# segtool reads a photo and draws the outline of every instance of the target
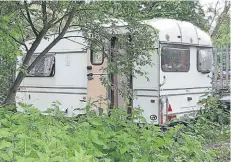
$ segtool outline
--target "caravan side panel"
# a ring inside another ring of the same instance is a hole
[[[158,61],[159,56],[157,52],[157,50],[153,51],[152,52],[152,57],[151,57],[154,64],[154,66],[144,66],[143,65],[142,70],[149,73],[148,77],[149,81],[143,76],[136,76],[138,77],[133,79],[133,90],[136,96],[136,97],[133,102],[133,107],[136,108],[138,107],[143,110],[142,114],[145,118],[148,123],[152,123],[157,124],[159,123],[159,92],[158,90],[159,86],[159,82],[158,78],[159,74],[159,65]]]
[[[23,81],[20,86],[20,90],[17,92],[16,101],[28,104],[33,104],[37,108],[42,111],[52,107],[52,102],[56,101],[61,102],[60,109],[66,112],[67,116],[71,116],[75,114],[83,113],[82,110],[78,110],[84,108],[84,102],[81,101],[87,97],[87,52],[81,52],[69,53],[55,53],[55,72],[54,76],[48,77],[26,77]]]

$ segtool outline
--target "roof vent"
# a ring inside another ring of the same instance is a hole
[[[193,43],[193,39],[191,37],[190,39],[190,43]]]
[[[165,37],[168,42],[170,38],[168,34],[166,34]]]

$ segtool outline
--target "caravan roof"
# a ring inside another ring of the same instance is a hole
[[[144,22],[149,25],[159,30],[159,40],[165,42],[177,43],[190,44],[194,44],[208,46],[212,46],[212,42],[210,37],[207,33],[196,26],[189,22],[176,20],[174,19],[153,19],[151,20],[145,20]]]

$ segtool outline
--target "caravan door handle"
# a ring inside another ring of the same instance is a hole
[[[88,73],[87,76],[93,76],[93,73]]]
[[[88,74],[87,75],[88,80],[93,80],[93,73],[90,73]]]
[[[87,70],[92,70],[92,66],[87,66]]]

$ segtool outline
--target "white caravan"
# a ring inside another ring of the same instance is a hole
[[[143,115],[148,123],[162,124],[175,117],[180,117],[191,113],[195,113],[202,106],[197,103],[203,96],[207,90],[211,88],[212,52],[212,43],[209,35],[191,23],[187,22],[170,19],[152,19],[144,22],[154,28],[159,30],[159,37],[158,42],[152,54],[153,67],[149,66],[141,67],[149,72],[149,81],[144,77],[133,78],[132,84],[133,90],[136,96],[131,105],[143,109]],[[115,105],[122,105],[122,101],[118,96],[117,91],[112,93],[107,91],[100,81],[100,77],[105,74],[102,73],[102,66],[107,66],[107,60],[97,53],[97,55],[92,51],[87,51],[83,50],[85,42],[81,37],[63,39],[49,51],[49,52],[22,82],[16,96],[16,101],[28,104],[32,104],[40,110],[43,111],[51,107],[53,101],[58,101],[61,103],[60,108],[65,111],[67,116],[71,116],[85,113],[83,109],[88,99],[96,98],[100,96],[105,99],[113,101]],[[33,57],[40,53],[49,43],[48,39],[41,42]],[[81,35],[80,31],[70,31],[64,36]],[[107,113],[108,103],[98,103],[98,106],[103,108]],[[120,83],[119,77],[115,77],[114,85]],[[54,39],[55,35],[49,35],[49,40]],[[22,57],[18,59],[22,62]]]

